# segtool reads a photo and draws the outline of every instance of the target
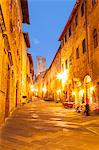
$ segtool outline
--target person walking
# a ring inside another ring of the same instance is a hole
[[[89,116],[89,104],[86,103],[85,107],[85,111],[83,112],[87,115],[85,116]]]

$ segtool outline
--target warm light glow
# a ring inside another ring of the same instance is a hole
[[[62,78],[65,79],[66,82],[68,76],[68,72],[69,71],[65,70],[62,75]]]
[[[62,87],[64,88],[67,80],[68,78],[68,70],[65,70],[62,74]]]
[[[37,92],[38,92],[38,88],[35,88],[34,91]]]
[[[85,80],[85,83],[87,83],[91,82],[91,77],[88,75],[87,75],[84,80]]]
[[[93,92],[95,88],[94,87],[90,87],[90,92],[92,93]]]
[[[80,87],[81,86],[81,82],[79,81],[77,81],[77,87]]]
[[[90,97],[90,104],[92,104],[92,97]]]
[[[79,95],[83,97],[84,91],[83,89],[79,91]]]
[[[30,88],[33,93],[34,91],[34,86],[32,85],[31,84]]]
[[[45,85],[42,89],[43,92],[46,93],[47,89]]]
[[[60,80],[62,79],[62,73],[60,73],[57,75],[57,79]]]
[[[73,90],[72,92],[72,96],[75,96],[76,94]]]
[[[63,71],[65,72],[60,73],[57,75],[57,79],[61,80],[65,80],[66,81],[68,77],[68,70]]]
[[[57,91],[57,95],[58,95],[62,92],[61,91],[59,88]]]

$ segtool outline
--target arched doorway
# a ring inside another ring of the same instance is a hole
[[[85,95],[85,99],[86,103],[91,104],[92,104],[93,100],[94,92],[94,86],[93,86],[91,81],[92,81],[91,77],[88,75],[86,75],[84,79],[84,87]]]

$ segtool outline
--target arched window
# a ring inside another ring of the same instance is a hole
[[[95,49],[98,45],[98,37],[97,30],[95,28],[93,32],[93,37],[94,47]]]

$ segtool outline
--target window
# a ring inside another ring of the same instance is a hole
[[[76,51],[76,59],[80,58],[79,57],[79,48],[77,48]]]
[[[93,32],[93,37],[94,47],[95,49],[98,45],[98,39],[97,30],[95,28]]]
[[[84,3],[82,3],[81,8],[81,16],[85,15],[84,14]]]
[[[66,59],[65,63],[65,67],[67,70],[68,66],[68,61]]]
[[[92,5],[93,7],[96,3],[96,0],[92,0]]]
[[[62,38],[61,43],[61,49],[64,45],[64,40]]]
[[[67,34],[65,34],[65,42],[67,42]]]
[[[77,27],[78,23],[78,15],[76,15],[75,18],[75,24]]]
[[[72,55],[70,55],[69,60],[69,65],[72,65]]]
[[[69,38],[71,35],[71,27],[69,27]]]
[[[85,38],[82,42],[82,48],[84,54],[86,51],[86,43]]]

